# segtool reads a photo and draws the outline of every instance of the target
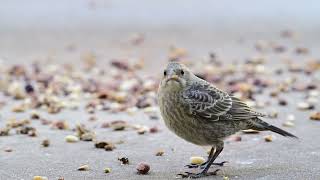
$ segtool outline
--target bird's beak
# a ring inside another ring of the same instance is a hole
[[[179,77],[176,75],[171,75],[171,76],[167,78],[166,82],[172,81],[171,80],[179,82],[177,81],[179,81]]]

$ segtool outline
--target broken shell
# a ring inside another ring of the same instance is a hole
[[[139,163],[136,168],[139,175],[140,174],[147,174],[149,172],[150,168],[151,167],[147,164],[143,162],[141,163]]]
[[[68,135],[65,137],[65,141],[71,143],[78,142],[79,140],[79,138],[73,135]]]
[[[106,173],[110,173],[111,172],[111,168],[105,168],[104,171]]]
[[[88,171],[90,169],[88,165],[84,165],[80,166],[77,170],[82,171]]]
[[[272,142],[273,138],[272,135],[267,135],[269,136],[265,136],[264,139],[266,142]]]
[[[206,160],[202,157],[198,156],[193,156],[195,157],[190,157],[190,162],[191,164],[195,164],[199,165],[204,163],[205,161]]]

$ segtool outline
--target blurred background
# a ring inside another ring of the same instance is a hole
[[[237,2],[229,0],[224,1],[208,0],[199,2],[186,0],[168,1],[150,1],[144,0],[137,2],[126,0],[122,1],[108,0],[70,0],[66,1],[32,0],[25,1],[9,0],[2,0],[0,8],[0,56],[4,61],[13,62],[27,62],[33,60],[64,62],[71,62],[79,60],[84,54],[94,53],[99,61],[107,61],[113,58],[144,58],[148,67],[157,67],[157,62],[166,62],[170,47],[174,46],[187,49],[190,59],[199,59],[211,52],[218,54],[221,58],[236,60],[245,58],[254,50],[253,45],[256,41],[268,39],[273,40],[279,39],[281,31],[292,30],[296,33],[296,44],[313,48],[319,47],[320,17],[319,8],[320,4],[317,0],[299,1],[286,0],[282,1],[272,0],[265,1],[245,0]],[[312,50],[312,54],[320,53],[319,49]]]

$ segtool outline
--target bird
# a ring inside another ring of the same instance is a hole
[[[206,176],[215,175],[217,171],[212,173],[208,172],[211,165],[218,165],[222,166],[225,162],[215,164],[215,160],[223,150],[224,146],[224,140],[228,137],[242,130],[252,129],[259,131],[271,131],[286,137],[297,138],[296,136],[262,120],[267,115],[253,110],[244,102],[238,98],[219,89],[212,84],[198,77],[188,68],[185,65],[178,62],[169,62],[163,72],[163,76],[160,82],[157,95],[160,112],[166,126],[178,136],[187,141],[200,146],[210,146],[211,148],[207,161],[200,166],[203,170],[199,173],[186,172],[182,174],[177,174],[185,178],[198,178]]]

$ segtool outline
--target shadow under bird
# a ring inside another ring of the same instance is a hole
[[[241,130],[252,129],[260,131],[271,131],[279,134],[283,136],[297,138],[297,137],[281,129],[261,120],[261,117],[266,117],[266,115],[255,111],[239,99],[217,88],[213,85],[206,81],[197,77],[184,65],[177,62],[170,62],[164,71],[164,74],[159,86],[158,93],[158,100],[161,114],[167,127],[177,135],[187,141],[200,146],[212,146],[207,161],[200,166],[203,170],[199,173],[193,173],[187,172],[179,175],[186,178],[197,178],[211,175],[215,175],[217,171],[210,173],[208,171],[211,165],[218,165],[222,166],[224,162],[220,163],[214,163],[215,160],[222,151],[224,147],[223,139]],[[190,167],[199,167],[190,165]]]

